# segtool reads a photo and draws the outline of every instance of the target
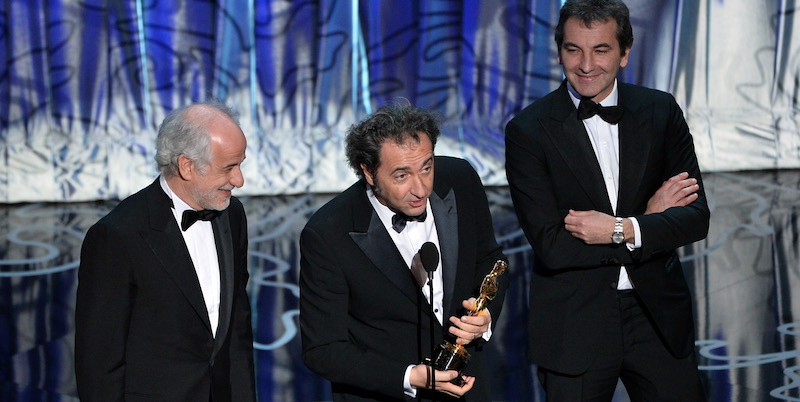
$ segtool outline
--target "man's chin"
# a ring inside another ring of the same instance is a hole
[[[577,87],[573,85],[573,89],[574,87],[579,96],[580,95],[581,99],[585,98],[591,100],[592,100],[600,93],[591,88],[585,88],[587,87],[577,88]]]
[[[221,200],[210,205],[204,209],[210,209],[214,210],[221,211],[225,210],[230,204],[230,200],[231,199],[227,198],[225,200]]]
[[[407,210],[401,211],[405,214],[409,216],[417,216],[425,212],[426,206],[424,203],[421,207],[411,208],[405,209]]]
[[[583,82],[576,78],[571,77],[567,79],[573,89],[580,97],[592,99],[599,94],[599,90],[591,83]]]
[[[217,210],[221,211],[224,210],[228,208],[230,204],[230,199],[226,199],[224,203],[220,204],[220,208]]]

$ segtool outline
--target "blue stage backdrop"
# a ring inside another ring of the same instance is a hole
[[[0,202],[121,199],[154,179],[154,139],[159,121],[173,108],[202,98],[219,97],[242,112],[242,126],[248,138],[248,159],[244,166],[246,185],[238,194],[272,194],[339,191],[354,179],[344,163],[342,137],[348,126],[376,108],[399,98],[442,112],[444,135],[436,153],[467,157],[488,185],[505,185],[503,127],[523,107],[558,86],[562,79],[552,34],[561,0],[467,0],[463,1],[357,0],[294,1],[236,0],[13,0],[0,2]],[[800,167],[800,41],[796,0],[628,0],[636,36],[629,66],[622,73],[622,80],[672,92],[685,110],[704,171]]]

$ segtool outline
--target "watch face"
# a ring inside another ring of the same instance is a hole
[[[617,244],[619,244],[623,242],[624,238],[624,234],[619,232],[614,232],[612,235],[612,241]]]

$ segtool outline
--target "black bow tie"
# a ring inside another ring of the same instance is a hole
[[[198,211],[192,210],[186,210],[183,212],[181,226],[182,231],[186,231],[190,227],[198,220],[209,221],[213,219],[219,215],[222,211],[212,210],[202,210]]]
[[[424,222],[427,216],[427,211],[423,211],[423,213],[417,216],[409,216],[400,212],[396,213],[392,218],[392,225],[395,231],[399,233],[403,231],[406,226],[406,222],[413,221]]]
[[[581,98],[578,108],[578,115],[579,119],[583,120],[591,117],[597,115],[610,124],[616,124],[621,121],[623,114],[623,109],[619,106],[613,106],[605,107],[585,98]]]

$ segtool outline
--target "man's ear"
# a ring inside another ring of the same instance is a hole
[[[370,186],[374,186],[374,179],[372,175],[366,167],[366,165],[362,163],[360,166],[367,182]]]
[[[190,180],[196,172],[195,167],[195,162],[183,154],[180,154],[178,158],[178,172],[181,178],[185,180]]]
[[[629,60],[629,56],[631,48],[629,47],[625,49],[625,53],[622,56],[620,62],[620,68],[623,68],[627,66]]]

